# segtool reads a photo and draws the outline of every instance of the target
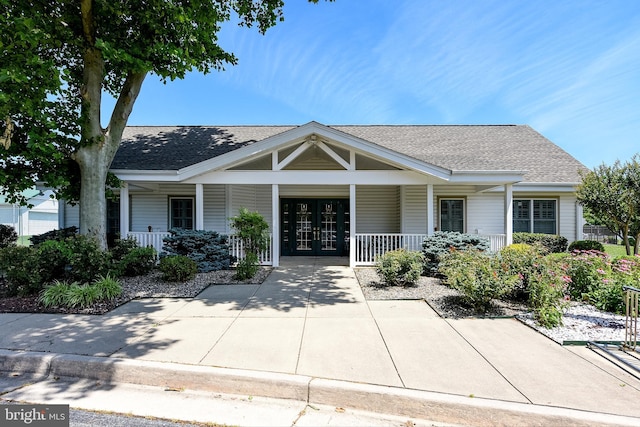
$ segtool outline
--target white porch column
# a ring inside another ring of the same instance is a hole
[[[353,268],[355,267],[356,257],[356,241],[355,237],[356,231],[356,184],[349,184],[349,207],[350,227],[349,231],[350,241],[350,267]]]
[[[505,222],[504,227],[506,238],[505,245],[509,245],[513,243],[513,191],[512,184],[505,184],[504,189],[505,189],[504,198],[504,212]]]
[[[432,235],[434,232],[434,203],[433,184],[427,184],[427,198],[426,202],[427,216],[427,235]]]
[[[279,194],[279,184],[272,184],[272,246],[272,251],[271,255],[272,261],[272,267],[279,267],[280,249],[280,217]]]
[[[120,239],[126,239],[130,230],[129,217],[130,206],[129,205],[129,194],[128,183],[124,182],[120,190]]]
[[[576,203],[576,231],[575,240],[583,240],[583,233],[584,219],[583,214],[584,214],[583,210],[583,206],[577,202]]]
[[[195,210],[196,208],[195,217],[195,230],[204,230],[204,195],[203,184],[195,184],[195,197],[196,195],[195,204]]]

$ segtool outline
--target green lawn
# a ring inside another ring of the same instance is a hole
[[[605,250],[606,253],[613,257],[622,256],[626,255],[626,251],[625,246],[622,245],[604,244]]]
[[[31,236],[19,236],[18,239],[17,244],[21,246],[28,246],[31,244],[30,239]]]

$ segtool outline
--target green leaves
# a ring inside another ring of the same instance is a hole
[[[640,235],[640,158],[637,153],[632,159],[624,164],[617,160],[612,166],[603,164],[586,173],[582,173],[582,182],[578,187],[576,193],[578,201],[588,210],[590,214],[612,231],[622,236],[627,248],[627,255],[631,254],[631,249],[628,243],[628,236],[634,236],[637,242]],[[636,243],[633,253],[638,253],[638,244]]]

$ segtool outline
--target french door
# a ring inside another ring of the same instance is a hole
[[[282,199],[281,204],[282,255],[344,255],[348,250],[349,217],[348,200],[338,199]]]

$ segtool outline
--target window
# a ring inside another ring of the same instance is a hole
[[[545,199],[541,200],[513,200],[513,232],[528,232],[548,234],[557,234],[557,205],[556,200]]]
[[[452,231],[464,233],[464,199],[440,199],[440,230],[445,231]]]
[[[193,229],[194,221],[194,210],[193,208],[194,202],[193,198],[170,198],[170,228]]]

